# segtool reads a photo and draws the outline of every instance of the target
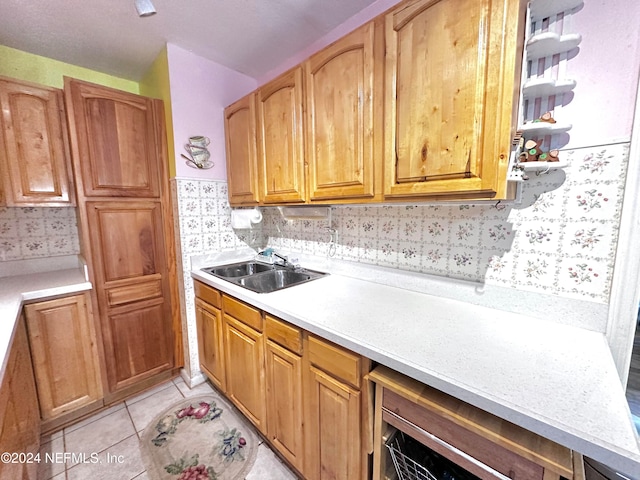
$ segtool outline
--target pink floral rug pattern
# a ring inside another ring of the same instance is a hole
[[[257,455],[258,439],[252,429],[241,416],[237,413],[222,399],[213,395],[207,395],[202,397],[186,398],[154,419],[141,436],[141,450],[149,478],[156,480],[228,480],[243,479],[253,464]]]

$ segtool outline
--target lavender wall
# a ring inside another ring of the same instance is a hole
[[[640,31],[637,20],[640,16],[640,2],[633,0],[584,0],[584,6],[571,19],[570,30],[583,35],[578,54],[567,63],[566,77],[577,81],[573,99],[562,111],[558,120],[573,123],[569,148],[611,144],[621,140],[626,141],[630,139],[640,67]]]
[[[169,43],[167,47],[175,144],[176,176],[205,179],[226,179],[226,167],[223,110],[228,105],[256,88],[257,84],[254,79],[211,61],[205,59]],[[184,146],[190,136],[203,135],[209,137],[211,141],[209,148],[214,165],[212,169],[202,170],[188,167],[180,155],[185,153]]]

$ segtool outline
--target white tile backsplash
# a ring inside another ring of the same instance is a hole
[[[0,262],[46,257],[70,255],[76,255],[80,253],[79,240],[75,207],[0,207]]]

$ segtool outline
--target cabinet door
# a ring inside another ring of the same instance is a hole
[[[236,405],[254,424],[259,430],[265,433],[265,401],[264,356],[263,335],[228,315],[224,315],[227,395]]]
[[[258,90],[257,99],[258,129],[258,165],[260,200],[265,203],[305,202],[304,183],[304,162],[302,84],[302,68],[298,67],[265,85]]]
[[[0,389],[0,452],[35,454],[39,451],[40,437],[40,419],[37,395],[24,319],[22,317],[16,327],[14,339],[10,347],[4,375]],[[37,463],[8,463],[0,462],[0,478],[14,479],[37,480]]]
[[[370,22],[311,57],[305,64],[307,122],[306,126],[309,190],[310,200],[349,198],[365,198],[374,196],[374,167],[375,163],[374,132],[374,23]]]
[[[100,401],[102,398],[95,330],[87,308],[88,295],[77,295],[69,297],[27,305],[25,309],[28,327],[31,350],[38,391],[42,419],[47,420]]]
[[[221,310],[197,298],[196,299],[196,322],[198,341],[198,349],[200,364],[201,368],[218,389],[224,392],[226,388],[224,365],[222,318]]]
[[[361,432],[360,427],[360,392],[336,380],[324,372],[311,366],[308,371],[307,390],[305,398],[306,405],[305,440],[305,476],[310,480],[349,480],[361,478],[360,459]]]
[[[266,341],[267,417],[267,434],[269,438],[276,447],[295,468],[302,472],[303,466],[303,423],[302,400],[302,361],[300,356],[290,352],[271,341]]]
[[[386,15],[385,150],[385,196],[390,197],[432,196],[447,195],[485,197],[504,197],[510,149],[516,119],[514,113],[518,93],[523,34],[525,2],[518,0],[413,0]]]
[[[67,206],[74,203],[74,195],[71,180],[71,169],[68,145],[66,124],[63,107],[62,90],[0,78],[0,105],[2,112],[0,120],[1,129],[0,140],[0,169],[3,179],[6,204],[10,206]]]
[[[162,226],[162,207],[159,201],[124,201],[86,202],[86,207],[93,258],[106,361],[108,385],[112,393],[174,367],[173,337],[167,262]]]
[[[229,201],[231,205],[258,204],[256,136],[255,97],[253,93],[231,105],[225,109],[225,131]]]
[[[76,158],[77,174],[81,175],[85,196],[156,197],[160,196],[159,181],[159,162],[166,162],[162,139],[157,138],[165,130],[156,123],[163,120],[157,118],[154,112],[152,99],[120,91],[75,80],[66,79],[67,108],[72,110],[69,120]]]

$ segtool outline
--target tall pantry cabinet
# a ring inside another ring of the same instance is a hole
[[[109,403],[170,377],[180,355],[173,337],[179,330],[175,284],[169,277],[175,267],[175,248],[172,239],[172,218],[168,185],[166,140],[162,101],[144,97],[72,79],[65,78],[65,90],[74,167],[77,179],[78,209],[82,247],[90,267],[91,280],[96,292],[107,384],[105,402]]]

